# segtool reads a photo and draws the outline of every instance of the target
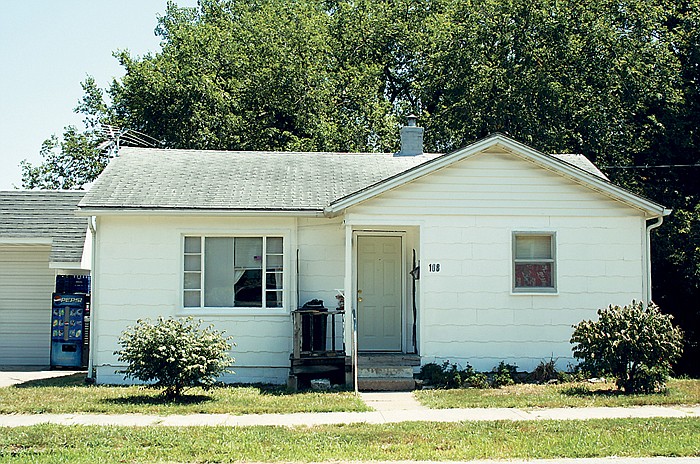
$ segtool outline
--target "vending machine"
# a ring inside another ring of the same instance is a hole
[[[53,293],[52,298],[51,345],[51,367],[73,367],[78,368],[84,365],[83,352],[85,336],[84,318],[89,310],[89,296],[85,294],[73,294]]]

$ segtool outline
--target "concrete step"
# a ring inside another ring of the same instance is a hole
[[[358,378],[406,378],[413,379],[413,367],[409,366],[375,366],[377,365],[363,366],[361,363],[358,368]]]
[[[420,356],[411,354],[395,353],[360,353],[358,356],[358,365],[363,366],[420,366]]]
[[[415,389],[415,381],[411,378],[388,378],[376,377],[370,378],[364,377],[366,378],[358,378],[358,389],[362,391],[411,391]]]

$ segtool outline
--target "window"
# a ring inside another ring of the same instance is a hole
[[[218,237],[186,236],[184,240],[183,291],[183,303],[186,308],[206,307],[211,308],[281,308],[283,287],[283,238],[270,236],[254,237]]]
[[[555,277],[555,235],[551,233],[517,232],[513,234],[514,292],[556,292]]]

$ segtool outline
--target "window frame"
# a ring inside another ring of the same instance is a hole
[[[211,234],[194,232],[181,234],[180,257],[181,262],[180,269],[180,310],[185,313],[190,312],[197,314],[273,314],[286,312],[287,304],[288,268],[287,263],[288,257],[287,246],[289,238],[283,233],[253,233]],[[234,248],[236,238],[262,238],[261,285],[262,298],[260,306],[205,306],[205,278],[206,242],[207,238],[232,238]],[[281,287],[274,289],[266,288],[268,274],[274,274],[280,272],[282,273]],[[199,288],[186,288],[186,273],[199,273]],[[199,306],[185,306],[185,294],[189,292],[199,292]],[[282,252],[269,252],[267,242],[271,238],[277,238],[282,240]],[[199,252],[186,252],[186,238],[199,238]],[[186,257],[199,255],[199,270],[186,270]],[[281,263],[280,270],[267,269],[267,261],[269,256],[281,256]],[[267,306],[268,293],[278,293],[280,300],[280,306]]]
[[[546,294],[550,295],[559,293],[558,285],[557,272],[558,268],[557,261],[557,234],[553,231],[512,231],[511,262],[511,292],[514,294]],[[551,263],[552,269],[551,274],[552,286],[542,287],[529,287],[517,286],[516,277],[516,264],[537,264],[539,263]],[[517,259],[517,241],[518,237],[527,237],[529,236],[550,237],[550,252],[551,258],[547,258]]]

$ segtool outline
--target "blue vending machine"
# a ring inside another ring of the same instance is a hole
[[[51,336],[52,340],[51,349],[51,367],[73,367],[80,368],[83,364],[84,318],[88,301],[88,296],[84,294],[71,294],[53,293],[52,298],[52,309]]]

